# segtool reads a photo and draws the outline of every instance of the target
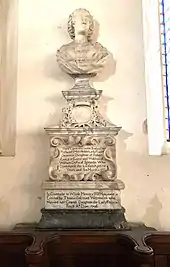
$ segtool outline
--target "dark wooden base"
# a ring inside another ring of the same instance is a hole
[[[151,246],[152,242],[148,243],[148,240],[152,240],[151,237],[156,235],[155,229],[146,227],[142,224],[131,224],[131,230],[127,231],[119,230],[121,231],[100,230],[96,231],[92,230],[86,230],[44,231],[39,231],[37,228],[37,224],[18,224],[13,231],[5,232],[0,232],[0,266],[5,267],[52,267],[56,266],[65,267],[69,266],[74,267],[84,267],[88,266],[109,267],[135,267],[144,266],[146,267],[153,266],[154,258],[153,259],[154,254]],[[159,267],[164,267],[165,265]]]
[[[0,232],[0,267],[54,267],[58,266],[63,267],[95,267],[93,266],[102,267],[169,267],[170,265],[170,232],[159,232],[152,228],[148,228],[142,224],[131,224],[131,230],[127,231],[93,230],[88,230],[42,231],[37,230],[37,224],[18,224],[13,231],[4,232]]]

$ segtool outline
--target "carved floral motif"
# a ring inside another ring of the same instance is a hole
[[[68,101],[68,103],[67,107],[63,108],[62,113],[63,113],[63,117],[60,123],[61,127],[68,128],[77,128],[81,127],[85,128],[100,127],[105,127],[110,125],[107,121],[103,119],[98,110],[98,106],[96,101],[94,100],[89,100],[86,105],[89,106],[91,114],[91,117],[89,121],[80,123],[81,122],[77,122],[73,115],[73,110],[75,107],[79,107],[81,109],[82,106],[83,108],[84,102],[83,105],[79,104],[79,106],[76,106],[76,101],[74,100],[70,100],[72,101]],[[78,99],[80,103],[80,101],[82,100]]]

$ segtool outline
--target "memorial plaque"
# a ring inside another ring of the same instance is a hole
[[[77,172],[98,172],[103,171],[107,169],[107,163],[105,159],[104,158],[104,152],[105,148],[94,146],[87,146],[79,147],[73,146],[75,147],[63,147],[60,149],[61,155],[59,162],[59,165],[60,171]]]
[[[77,136],[68,135],[64,137],[55,136],[51,138],[51,165],[49,170],[50,178],[57,181],[83,181],[106,180],[115,180],[116,176],[115,150],[115,140],[110,136],[96,136],[85,134],[87,135]]]
[[[87,10],[81,8],[76,10],[69,16],[68,23],[68,32],[72,40],[58,49],[56,54],[58,63],[61,69],[75,80],[73,87],[68,90],[62,91],[63,96],[67,102],[66,106],[62,109],[62,117],[58,125],[45,128],[49,138],[50,154],[48,176],[43,186],[45,197],[45,206],[42,210],[42,217],[39,224],[39,228],[67,229],[84,228],[91,229],[104,228],[119,229],[126,226],[126,221],[124,215],[124,210],[121,205],[120,192],[124,188],[124,184],[117,176],[116,151],[116,136],[119,132],[121,127],[111,123],[103,118],[99,111],[97,102],[102,93],[102,90],[95,90],[91,85],[91,78],[99,74],[108,62],[111,53],[99,43],[92,40],[95,25],[93,17]]]
[[[117,190],[47,190],[45,196],[45,208],[48,209],[120,209],[120,192]]]

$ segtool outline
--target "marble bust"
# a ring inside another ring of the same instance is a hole
[[[71,75],[84,75],[82,74],[94,75],[94,76],[102,70],[107,60],[109,54],[106,48],[103,47],[100,43],[92,41],[92,37],[94,29],[94,22],[93,18],[89,12],[85,9],[77,9],[69,16],[68,23],[68,32],[70,36],[73,41],[67,44],[62,46],[57,52],[57,60],[62,70],[67,73]]]

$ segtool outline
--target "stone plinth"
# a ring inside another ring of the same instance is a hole
[[[49,228],[62,228],[62,223],[64,228],[88,228],[111,228],[115,229],[128,227],[124,215],[124,210],[121,205],[121,201],[120,190],[124,189],[124,184],[121,180],[117,179],[116,152],[116,143],[115,136],[119,133],[120,127],[115,126],[109,127],[97,127],[86,130],[83,128],[73,128],[68,129],[59,127],[49,128],[45,128],[49,137],[50,147],[50,153],[49,178],[43,182],[43,187],[45,194],[45,205],[42,211],[43,215],[38,228],[46,228],[49,223]]]

